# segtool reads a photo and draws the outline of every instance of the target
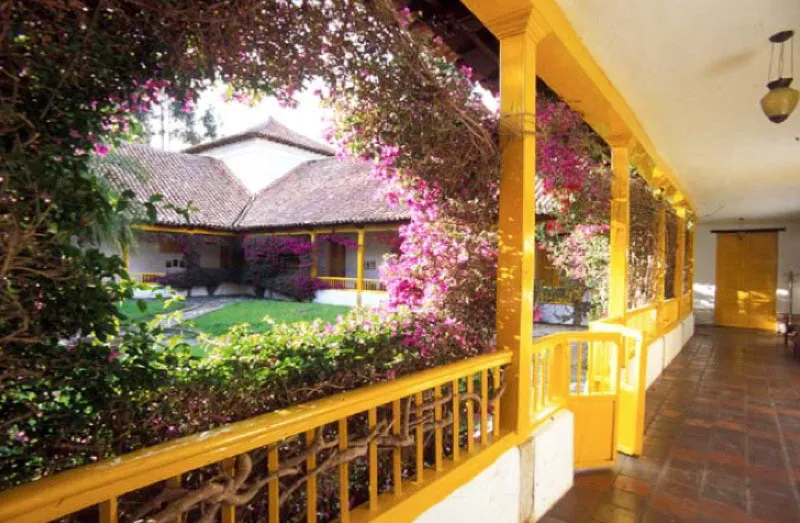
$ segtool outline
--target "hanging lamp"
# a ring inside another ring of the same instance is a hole
[[[784,122],[796,108],[800,94],[796,89],[790,87],[793,80],[793,39],[794,31],[787,30],[776,33],[769,38],[771,45],[771,52],[767,86],[769,91],[761,100],[761,106],[764,113],[771,122],[778,123]],[[784,76],[786,48],[789,47],[789,76]],[[775,78],[773,80],[773,64],[775,60],[776,48],[778,53]]]

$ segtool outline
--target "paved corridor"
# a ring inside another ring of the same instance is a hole
[[[575,485],[543,519],[545,523],[574,522],[676,522],[689,521],[712,522],[762,521],[771,523],[800,521],[800,366],[783,351],[782,337],[746,330],[698,327],[695,337],[647,392],[646,437],[644,455],[637,459],[620,455],[618,469],[580,473],[575,477]]]

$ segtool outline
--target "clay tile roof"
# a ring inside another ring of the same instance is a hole
[[[271,117],[266,122],[239,133],[187,148],[183,152],[190,153],[200,153],[214,148],[255,138],[259,138],[306,150],[331,157],[335,152],[332,147],[318,142],[291,130]]]
[[[352,223],[369,223],[399,221],[410,218],[408,208],[391,206],[378,195],[380,182],[370,177],[370,163],[355,161],[346,161],[332,158],[303,163],[256,194],[251,205],[247,208],[237,223],[238,228],[279,227]]]
[[[163,151],[146,145],[128,144],[121,147],[102,164],[107,178],[113,187],[118,190],[131,189],[139,202],[146,202],[152,194],[161,194],[165,198],[158,205],[158,224],[187,226],[186,219],[174,210],[162,208],[164,203],[183,208],[191,201],[196,208],[190,215],[190,225],[214,228],[230,229],[249,201],[251,195],[244,186],[228,169],[222,161],[208,157],[196,155]]]

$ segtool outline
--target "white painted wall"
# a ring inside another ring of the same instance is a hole
[[[648,347],[646,367],[646,386],[649,388],[652,384],[661,374],[665,366],[665,347],[664,338],[662,337],[651,343]]]
[[[169,253],[161,252],[158,241],[139,241],[135,247],[131,250],[130,256],[129,273],[155,272],[164,273],[182,269],[166,269],[166,261],[180,261],[183,256],[181,253]],[[200,247],[200,266],[206,268],[219,268],[221,261],[221,246],[217,245],[204,245]]]
[[[273,142],[259,138],[253,138],[245,141],[223,145],[197,154],[220,159],[225,162],[230,169],[243,183],[248,190],[254,193],[265,187],[285,174],[298,165],[311,160],[327,158],[326,156],[295,147]]]
[[[469,482],[453,492],[445,499],[432,507],[415,519],[415,523],[476,522],[509,523],[519,523],[520,489],[521,468],[520,451],[517,447],[513,447]]]
[[[777,311],[779,315],[789,311],[789,296],[788,273],[794,270],[795,276],[793,311],[795,315],[800,314],[800,221],[749,221],[705,222],[697,225],[695,243],[695,260],[694,305],[697,322],[701,324],[714,324],[714,298],[716,282],[716,234],[712,234],[710,230],[725,229],[752,229],[786,227],[786,231],[778,233],[778,274]]]
[[[664,362],[663,367],[666,368],[681,351],[685,343],[683,340],[683,327],[681,323],[664,337]]]
[[[569,410],[562,410],[538,427],[532,436],[532,444],[534,448],[534,465],[533,476],[534,480],[533,497],[533,505],[534,521],[540,518],[573,486],[574,476],[574,415]]]
[[[471,522],[512,523],[534,521],[544,515],[572,486],[574,474],[573,461],[574,415],[565,408],[540,425],[522,445],[510,449],[468,483],[459,488],[415,519],[415,523]]]
[[[351,306],[353,307],[357,305],[357,292],[352,290],[330,289],[318,290],[313,303]],[[388,300],[388,293],[383,291],[368,291],[362,293],[362,306],[376,307]]]

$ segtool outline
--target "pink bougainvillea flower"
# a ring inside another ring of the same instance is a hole
[[[93,148],[94,146],[94,151],[98,156],[102,157],[106,157],[110,151],[109,147],[105,144],[101,142],[95,142]]]

